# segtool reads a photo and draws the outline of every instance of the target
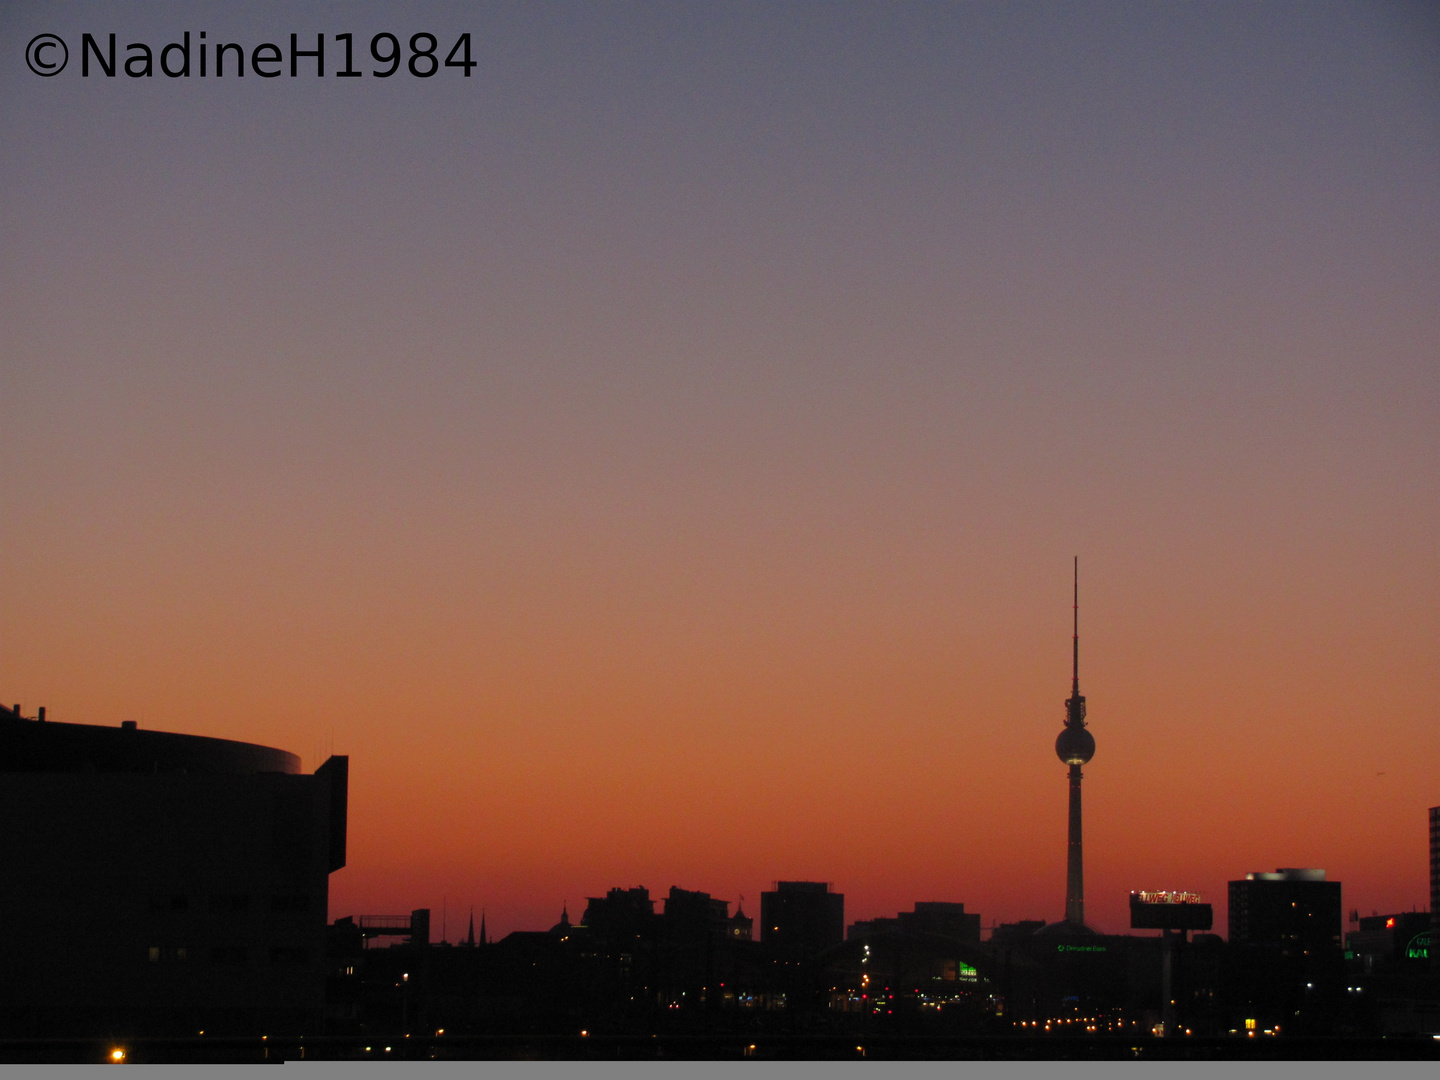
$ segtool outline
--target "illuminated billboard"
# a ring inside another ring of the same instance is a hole
[[[1202,931],[1211,929],[1213,924],[1213,910],[1210,904],[1201,902],[1197,893],[1177,891],[1142,891],[1130,893],[1131,929],[1191,930]]]

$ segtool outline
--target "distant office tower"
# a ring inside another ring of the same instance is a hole
[[[1430,872],[1430,908],[1432,928],[1440,931],[1440,806],[1429,808]]]
[[[1078,670],[1078,556],[1074,565],[1073,635],[1072,639],[1073,657],[1072,694],[1065,702],[1066,714],[1065,727],[1057,738],[1055,746],[1057,756],[1069,766],[1069,807],[1067,863],[1066,922],[1077,926],[1084,925],[1083,843],[1082,831],[1081,766],[1091,760],[1095,751],[1095,740],[1086,725],[1086,701],[1079,691]]]
[[[930,901],[914,903],[912,912],[900,912],[897,917],[905,930],[912,932],[936,933],[962,940],[979,943],[981,935],[981,919],[979,913],[966,913],[964,903]]]
[[[858,920],[847,928],[846,936],[848,940],[856,940],[883,934],[897,933],[901,932],[900,920],[896,917],[878,917],[867,920]]]
[[[618,888],[609,889],[605,897],[590,897],[581,922],[595,938],[617,948],[629,948],[636,940],[652,940],[658,927],[653,902],[646,887]]]
[[[312,775],[303,775],[297,756],[269,747],[189,735],[138,730],[132,722],[113,728],[22,719],[18,708],[0,711],[0,916],[12,931],[0,937],[0,1027],[7,1035],[90,1034],[315,1032],[323,1014],[328,875],[345,864],[348,758],[332,757]]]
[[[880,918],[858,921],[850,926],[847,933],[847,939],[856,939],[887,933],[919,933],[934,934],[979,944],[981,936],[980,915],[976,913],[966,913],[964,903],[932,902],[915,902],[912,912],[901,912],[894,918]]]
[[[762,941],[775,951],[795,955],[812,955],[844,940],[844,895],[830,891],[829,885],[823,882],[777,881],[775,891],[761,892]]]
[[[1232,944],[1274,947],[1285,956],[1318,956],[1330,951],[1339,952],[1342,941],[1342,907],[1340,882],[1326,881],[1324,869],[1283,868],[1271,873],[1248,873],[1244,879],[1229,882],[1229,937]]]
[[[728,936],[730,922],[728,901],[714,898],[704,891],[691,891],[672,886],[663,906],[662,929],[664,938],[671,942],[700,942],[723,939]]]

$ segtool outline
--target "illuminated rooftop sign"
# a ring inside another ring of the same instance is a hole
[[[1143,891],[1130,893],[1131,929],[1148,929],[1209,931],[1213,924],[1213,907],[1209,904],[1200,902],[1199,894],[1186,891]]]
[[[1198,893],[1183,891],[1141,891],[1132,894],[1132,896],[1138,896],[1141,903],[1150,904],[1169,904],[1200,903],[1200,897]]]

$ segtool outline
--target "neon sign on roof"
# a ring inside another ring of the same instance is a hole
[[[1141,891],[1137,894],[1141,903],[1152,904],[1175,904],[1200,903],[1200,897],[1198,893],[1183,891]]]

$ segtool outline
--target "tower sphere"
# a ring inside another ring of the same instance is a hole
[[[1057,738],[1055,746],[1057,756],[1068,765],[1082,765],[1090,761],[1095,752],[1095,740],[1089,731],[1082,727],[1066,726]]]

